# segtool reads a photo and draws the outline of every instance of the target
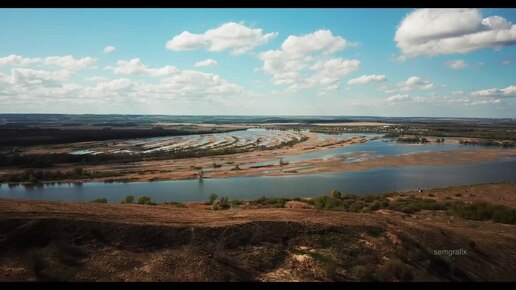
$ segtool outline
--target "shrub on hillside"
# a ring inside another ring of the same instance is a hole
[[[140,196],[138,199],[137,203],[140,204],[152,205],[155,203],[152,203],[151,198],[148,196]]]
[[[130,204],[134,203],[134,196],[130,195],[129,195],[125,197],[126,198],[122,200],[121,203],[124,204]]]
[[[97,198],[99,199],[95,199],[90,202],[92,203],[104,203],[104,204],[108,202],[106,198]]]

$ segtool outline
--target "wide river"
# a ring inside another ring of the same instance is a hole
[[[305,175],[220,178],[216,179],[145,182],[119,183],[107,183],[93,182],[81,184],[65,184],[30,186],[9,186],[3,183],[0,187],[0,198],[15,198],[45,200],[76,201],[88,201],[98,198],[107,198],[109,202],[118,202],[128,195],[149,195],[154,202],[175,201],[206,201],[211,193],[235,199],[255,199],[263,196],[274,197],[306,197],[327,193],[333,189],[337,189],[343,192],[362,194],[435,187],[509,181],[516,182],[516,156],[507,154],[505,159],[478,163],[430,166],[385,167],[367,170],[336,173],[324,173]],[[479,149],[479,146],[469,146],[454,144],[441,144],[413,145],[390,142],[382,138],[365,143],[317,152],[288,156],[284,159],[291,162],[317,158],[325,158],[360,153],[371,158],[390,155],[411,154],[424,151]],[[338,138],[368,134],[341,134]],[[357,162],[356,158],[349,158],[343,162]]]

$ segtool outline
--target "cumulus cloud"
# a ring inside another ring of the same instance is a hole
[[[70,55],[64,56],[51,56],[40,58],[28,58],[17,55],[11,55],[0,58],[0,67],[4,66],[8,66],[13,67],[28,66],[36,64],[40,65],[55,66],[61,67],[70,70],[80,70],[93,65],[97,62],[93,57],[88,57],[77,59]]]
[[[177,67],[167,65],[160,68],[151,68],[147,65],[143,64],[140,58],[136,58],[129,60],[121,60],[117,61],[117,66],[112,69],[115,74],[134,75],[146,75],[156,77],[160,77],[169,75],[177,73],[178,71]]]
[[[319,85],[325,86],[324,90],[334,89],[338,88],[340,80],[343,76],[357,69],[360,65],[360,61],[355,59],[351,60],[331,56],[335,53],[349,46],[349,42],[340,36],[334,36],[330,30],[319,30],[312,33],[300,36],[290,35],[282,44],[279,50],[269,50],[258,55],[263,62],[263,71],[272,75],[272,82],[277,85],[288,85],[288,91],[294,91],[309,88]]]
[[[372,74],[374,75],[363,75],[357,78],[352,79],[348,81],[348,85],[359,85],[371,83],[376,83],[383,82],[387,80],[387,77],[384,75],[378,75]]]
[[[472,92],[471,95],[477,97],[499,98],[514,97],[516,97],[516,86],[512,85],[502,89],[494,88],[476,91]]]
[[[492,16],[483,18],[480,9],[417,9],[406,16],[402,21],[397,29],[394,40],[396,41],[398,47],[402,52],[404,57],[413,57],[423,55],[433,56],[441,54],[466,53],[484,48],[499,48],[516,43],[516,26],[506,19],[499,16]]]
[[[408,95],[404,94],[405,95],[400,94],[396,94],[396,95],[391,96],[386,99],[387,102],[395,103],[396,102],[406,102],[410,100],[410,97]]]
[[[27,68],[12,68],[10,76],[6,75],[2,75],[0,79],[1,83],[10,85],[15,86],[60,86],[63,81],[68,79],[71,75],[71,72],[67,70],[50,71],[44,70],[38,70]]]
[[[276,32],[266,33],[264,34],[262,29],[248,27],[241,23],[229,22],[216,28],[208,30],[201,34],[197,34],[185,31],[180,34],[175,36],[166,43],[166,48],[175,51],[184,51],[200,49],[202,48],[211,51],[218,52],[228,50],[235,54],[242,54],[256,47],[264,44],[275,38],[279,34]]]
[[[334,53],[343,49],[347,47],[349,44],[345,39],[339,36],[334,36],[330,30],[320,30],[301,36],[297,36],[291,35],[283,42],[281,46],[281,50],[288,52],[294,55],[294,57],[301,57],[309,53],[319,51],[328,54]]]
[[[400,91],[404,91],[423,90],[429,90],[434,88],[435,86],[434,84],[427,80],[425,80],[420,77],[416,76],[411,76],[413,77],[410,77],[405,81],[398,83],[398,87],[400,88]]]
[[[97,62],[94,58],[88,57],[77,59],[70,55],[66,56],[52,56],[44,58],[44,64],[49,65],[59,66],[67,69],[74,70],[79,70],[93,65]]]
[[[201,67],[214,66],[218,64],[219,63],[215,60],[211,59],[205,59],[207,60],[200,61],[195,63],[195,67]]]
[[[24,58],[24,57],[17,55],[12,54],[12,55],[7,56],[3,57],[0,58],[0,67],[5,66],[25,66],[30,65],[39,61],[39,59]]]
[[[104,47],[103,52],[107,54],[108,54],[116,50],[116,48],[115,47],[110,45],[111,46],[108,46]]]
[[[445,63],[450,69],[457,70],[461,70],[467,67],[468,66],[464,60],[450,60],[452,61],[448,61]]]
[[[216,104],[227,107],[242,106],[247,106],[256,100],[256,94],[247,90],[240,86],[225,79],[218,75],[192,70],[180,70],[174,67],[168,66],[153,68],[146,65],[139,59],[124,61],[119,61],[116,67],[111,68],[112,72],[120,75],[142,75],[160,77],[148,81],[140,79],[132,79],[123,77],[111,80],[103,76],[85,77],[81,79],[81,75],[74,75],[74,72],[66,69],[46,70],[27,68],[12,68],[10,74],[0,73],[0,97],[1,105],[24,104],[31,106],[42,103],[62,106],[64,104],[116,105],[153,104],[153,107],[166,105],[173,106],[177,105],[192,106],[203,104],[210,108],[209,104]]]

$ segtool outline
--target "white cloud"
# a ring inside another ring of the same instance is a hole
[[[386,99],[387,102],[406,102],[410,100],[410,97],[408,95],[404,94],[405,95],[400,94],[396,94],[396,95],[391,96]]]
[[[457,99],[452,99],[448,100],[448,104],[458,104],[466,106],[486,105],[498,104],[502,103],[500,99],[491,99],[477,100],[469,98],[459,98]]]
[[[482,105],[493,104],[497,104],[501,103],[501,100],[499,99],[488,99],[490,100],[486,100],[474,101],[470,102],[470,105],[474,106],[475,105]]]
[[[445,63],[450,69],[458,70],[461,70],[467,67],[468,66],[464,60],[452,60]]]
[[[111,46],[108,46],[104,47],[103,52],[107,54],[108,54],[116,50],[116,48],[115,47],[110,45]]]
[[[503,17],[493,16],[483,18],[479,9],[450,9],[418,9],[408,14],[402,21],[398,27],[394,38],[398,47],[402,52],[404,57],[413,57],[423,55],[428,55],[430,56],[442,54],[465,53],[484,48],[499,48],[516,43],[516,25],[514,25]]]
[[[262,29],[256,28],[249,28],[241,23],[229,22],[216,28],[208,30],[201,34],[197,34],[185,31],[180,34],[175,36],[166,43],[166,48],[175,51],[184,51],[204,48],[210,51],[218,52],[228,50],[235,54],[242,54],[256,47],[264,44],[275,38],[279,34],[275,32],[264,34]]]
[[[11,71],[11,75],[3,75],[0,79],[0,83],[15,86],[59,86],[63,80],[67,80],[71,76],[71,72],[67,70],[50,71],[42,70],[38,70],[27,68],[12,68]]]
[[[363,75],[359,77],[352,79],[348,81],[348,85],[359,85],[363,84],[374,83],[383,82],[387,80],[387,77],[384,75],[376,75],[372,74],[374,75]]]
[[[8,105],[11,103],[22,103],[28,106],[38,106],[42,104],[48,105],[49,102],[56,101],[63,97],[75,96],[78,85],[68,83],[71,72],[67,70],[48,71],[44,70],[38,70],[27,68],[13,68],[10,75],[4,75],[0,74],[0,96],[3,96],[2,105]]]
[[[445,105],[443,106],[459,105],[468,107],[472,106],[481,105],[493,105],[501,103],[501,99],[493,99],[495,98],[479,100],[474,98],[463,97],[455,98],[450,98],[446,96],[433,95],[429,96],[419,96],[411,97],[405,94],[396,94],[386,99],[386,102],[391,104],[400,103],[409,103],[415,105]]]
[[[169,75],[177,73],[179,71],[176,67],[168,65],[160,68],[151,68],[141,62],[140,58],[135,58],[130,60],[121,60],[117,61],[117,66],[113,70],[114,74],[135,75],[146,75],[156,77],[160,77]]]
[[[316,61],[310,68],[310,70],[314,71],[314,74],[310,77],[307,80],[309,84],[332,85],[339,81],[342,76],[350,73],[355,70],[359,68],[360,61],[356,60],[350,60],[339,58],[330,58],[332,59],[320,60]]]
[[[338,88],[341,78],[345,75],[357,69],[360,64],[360,60],[349,60],[341,58],[332,57],[332,54],[345,48],[348,46],[348,42],[340,36],[334,36],[330,30],[320,30],[301,36],[289,36],[282,44],[280,49],[276,50],[269,50],[258,55],[263,62],[263,71],[272,75],[272,82],[277,85],[288,85],[288,91],[294,92],[303,89],[310,88],[316,86],[324,86],[324,90],[330,90]]]
[[[74,70],[78,70],[83,69],[96,63],[96,61],[94,58],[88,57],[77,59],[70,55],[66,56],[54,56],[46,57],[44,60],[44,64],[49,65],[59,66],[67,69]]]
[[[301,36],[290,35],[281,45],[281,50],[293,54],[294,57],[301,57],[309,53],[320,51],[326,54],[334,53],[343,49],[349,45],[347,41],[340,36],[334,36],[330,30],[320,30]]]
[[[516,97],[516,86],[512,85],[502,89],[494,88],[476,91],[472,92],[471,95],[477,97],[501,98],[506,97]]]
[[[95,82],[102,82],[110,80],[106,77],[100,76],[92,76],[94,77],[90,77],[85,79],[86,81]]]
[[[114,92],[126,90],[131,87],[132,84],[130,80],[125,78],[120,78],[122,79],[116,79],[114,80],[97,83],[97,84],[94,89],[94,90],[102,92]]]
[[[13,54],[8,56],[0,58],[0,67],[5,66],[27,66],[39,61],[39,59],[24,58],[24,57],[17,55],[13,55]]]
[[[196,105],[205,105],[204,109],[211,108],[213,104],[225,107],[248,106],[257,100],[257,94],[246,90],[237,84],[227,81],[218,75],[192,70],[181,70],[167,66],[159,68],[152,68],[144,64],[138,59],[126,61],[119,61],[118,66],[110,69],[124,75],[145,75],[161,77],[149,81],[121,78],[110,80],[102,76],[88,77],[80,79],[80,74],[71,79],[72,71],[64,69],[51,71],[28,68],[12,68],[9,75],[0,73],[0,100],[2,106],[19,105],[35,106],[42,103],[48,106],[63,106],[63,104],[86,105],[132,106],[142,104],[151,104],[155,108],[162,108],[166,106],[173,108],[178,105],[195,108]]]
[[[77,59],[70,55],[64,56],[50,56],[42,58],[27,58],[17,55],[10,55],[5,57],[0,58],[0,66],[9,66],[13,67],[28,66],[35,64],[51,66],[56,66],[64,68],[70,70],[80,70],[93,65],[97,62],[93,57],[88,57]]]
[[[207,60],[200,61],[195,63],[195,67],[201,67],[214,66],[218,64],[219,63],[215,60],[211,59],[205,59]]]
[[[409,77],[406,81],[398,83],[398,87],[400,87],[400,91],[404,91],[423,90],[429,90],[434,88],[435,86],[434,84],[427,80],[425,80],[420,77],[416,76],[411,76],[413,77]]]

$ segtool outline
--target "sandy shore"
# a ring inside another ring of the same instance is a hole
[[[120,181],[149,181],[166,180],[197,179],[199,170],[191,166],[203,166],[204,178],[221,178],[245,176],[276,176],[310,174],[329,172],[341,172],[365,170],[382,167],[397,167],[419,165],[439,165],[472,163],[493,160],[499,160],[508,159],[507,154],[516,154],[516,149],[505,150],[487,149],[485,150],[451,151],[428,152],[404,155],[383,157],[350,163],[344,163],[344,158],[340,157],[328,159],[314,159],[291,163],[282,166],[277,162],[278,156],[283,153],[272,153],[261,155],[256,153],[239,156],[227,156],[193,159],[153,161],[128,164],[119,164],[85,167],[89,170],[108,172],[119,172],[124,176],[113,178],[103,178],[89,181],[101,181],[105,180]],[[252,168],[242,168],[234,171],[233,165],[239,163],[264,162],[271,161],[272,165],[263,166]],[[217,169],[210,168],[213,163],[221,163],[225,166]],[[277,160],[272,163],[270,154]],[[226,161],[228,157],[234,161]]]

